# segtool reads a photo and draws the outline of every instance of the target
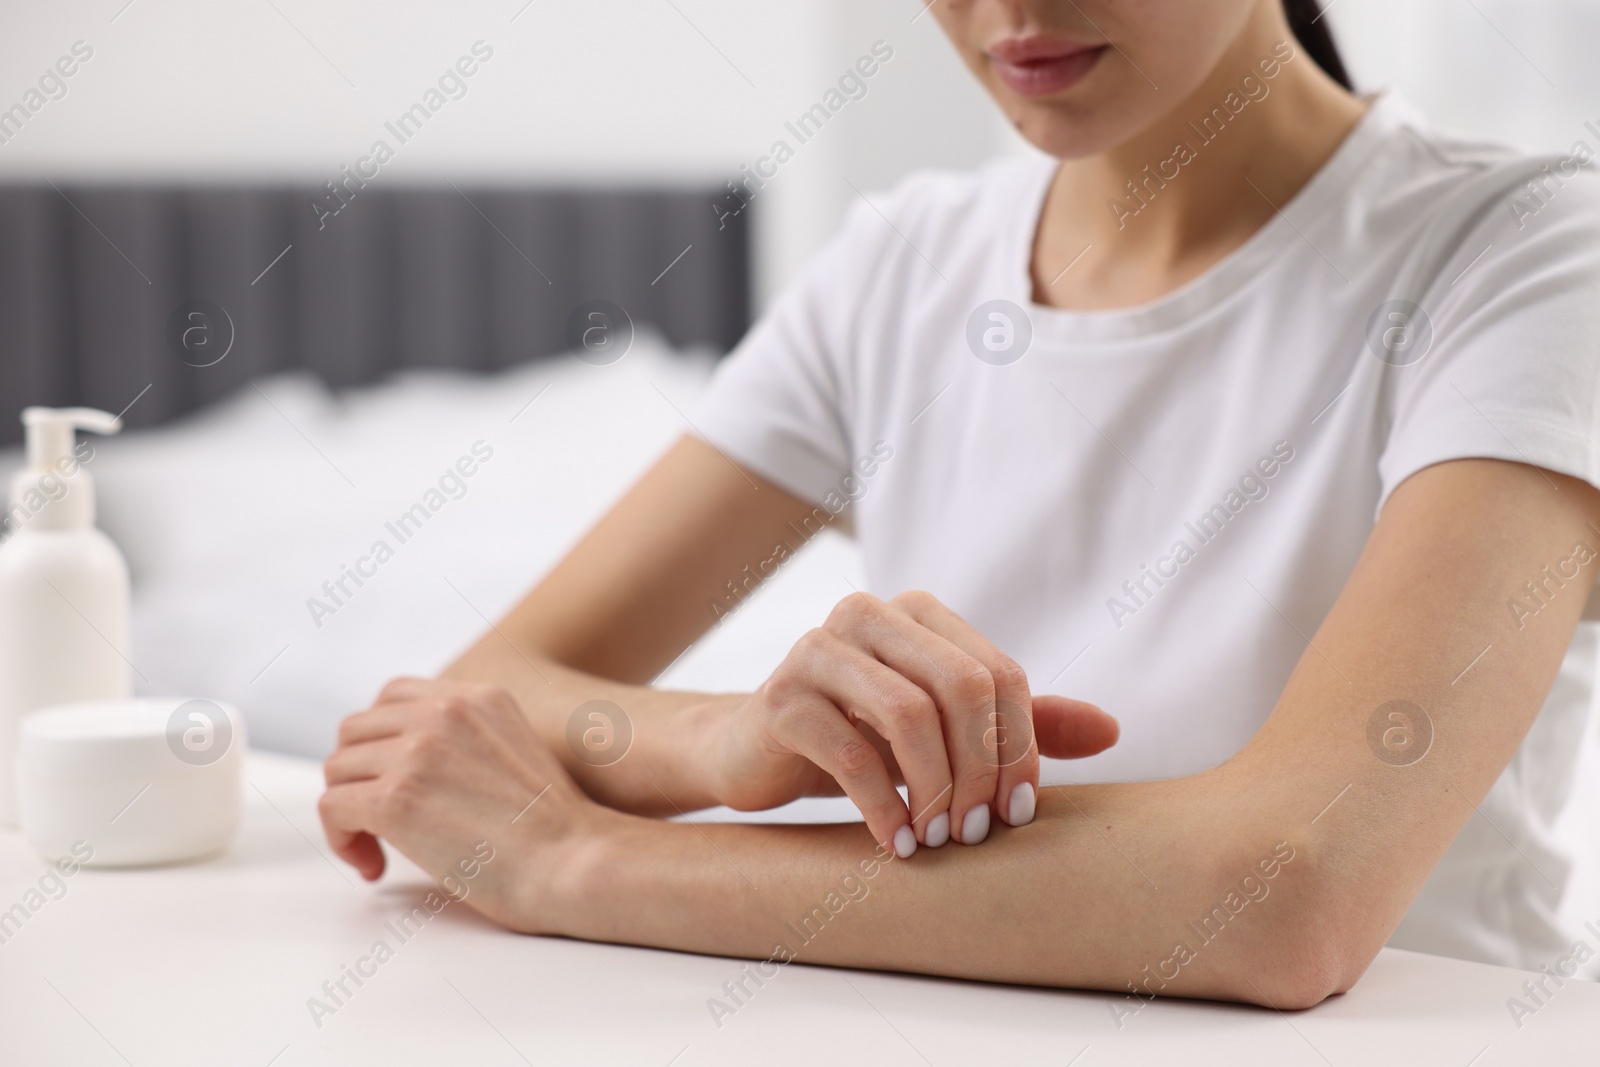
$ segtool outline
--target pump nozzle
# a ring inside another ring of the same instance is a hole
[[[41,530],[70,529],[93,525],[95,513],[93,479],[82,469],[75,450],[75,430],[82,429],[103,434],[117,433],[122,427],[120,418],[96,409],[28,407],[22,412],[27,444],[27,468],[16,473],[10,484],[10,506],[4,516],[6,525],[14,529],[24,523]]]
[[[35,406],[24,409],[22,418],[26,431],[28,467],[36,471],[41,471],[73,456],[75,443],[75,430],[81,429],[101,434],[116,434],[122,427],[121,418],[96,409],[84,408],[55,409]]]

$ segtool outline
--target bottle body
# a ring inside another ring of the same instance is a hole
[[[63,529],[36,529],[30,523],[0,545],[0,825],[16,823],[16,758],[18,731],[23,715],[54,704],[96,699],[124,699],[131,695],[129,636],[130,583],[125,559],[107,536],[92,526]]]

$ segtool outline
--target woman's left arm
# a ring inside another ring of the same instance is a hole
[[[1426,468],[1395,489],[1342,595],[1312,639],[1262,731],[1235,757],[1214,770],[1169,781],[1044,788],[1033,825],[999,828],[982,848],[923,849],[906,862],[884,855],[861,825],[787,827],[665,823],[587,804],[515,714],[482,689],[396,715],[408,740],[331,784],[322,811],[330,830],[375,832],[437,874],[480,839],[496,847],[468,902],[513,929],[733,956],[918,972],[968,978],[1306,1007],[1351,986],[1375,956],[1458,831],[1507,764],[1548,694],[1594,580],[1600,493],[1583,482],[1517,463],[1463,459]],[[1537,614],[1509,610],[1530,581],[1547,590]],[[510,816],[546,785],[550,794]]]

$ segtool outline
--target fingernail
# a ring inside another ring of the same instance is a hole
[[[990,826],[990,812],[987,804],[981,804],[969,810],[963,820],[961,842],[965,845],[975,845],[981,843],[987,836]]]
[[[950,835],[950,820],[948,812],[942,812],[929,821],[925,834],[925,844],[931,848],[938,848],[948,842]]]
[[[1031,783],[1024,782],[1019,784],[1012,790],[1009,801],[1010,823],[1013,827],[1027,825],[1033,820],[1036,808],[1036,793]]]
[[[893,839],[893,844],[896,855],[902,859],[910,857],[916,851],[917,845],[914,833],[910,825],[904,825],[895,832]]]

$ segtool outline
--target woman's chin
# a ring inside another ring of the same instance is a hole
[[[1008,116],[1014,129],[1035,148],[1053,157],[1064,160],[1084,158],[1106,151],[1127,139],[1127,129],[1118,118],[1102,115],[1092,108],[1028,101],[1008,109]]]

